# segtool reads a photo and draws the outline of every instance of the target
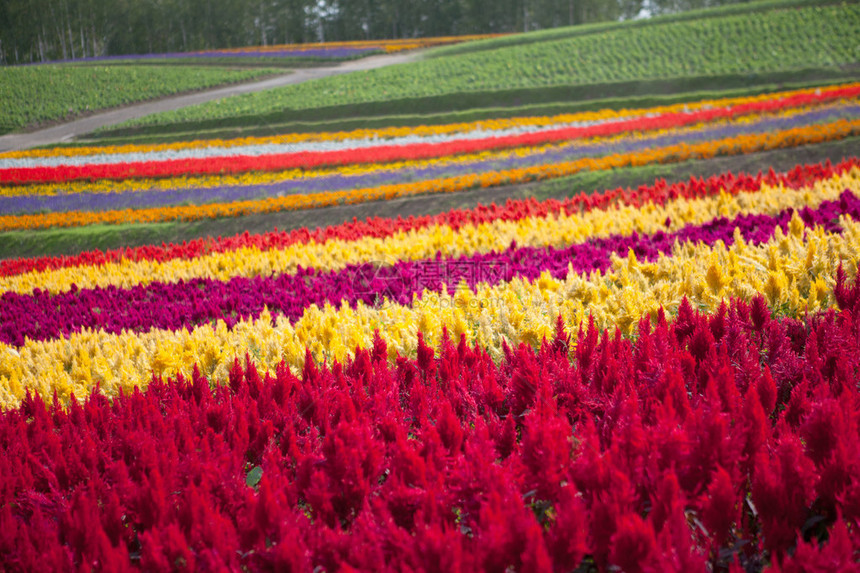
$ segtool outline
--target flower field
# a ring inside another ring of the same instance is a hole
[[[4,471],[0,547],[11,569],[91,563],[120,568],[201,567],[375,569],[390,566],[543,569],[586,566],[690,570],[769,561],[788,571],[823,562],[842,567],[857,563],[857,395],[860,232],[860,164],[854,159],[839,164],[800,167],[786,174],[724,176],[543,203],[528,201],[416,219],[357,222],[319,231],[269,234],[72,258],[4,262],[0,304]]]
[[[0,255],[0,571],[620,571],[787,572],[860,571],[860,154],[834,155],[860,141],[860,82],[841,80],[669,103],[541,115],[500,114],[490,119],[144,143],[82,144],[0,153],[0,236],[127,232],[141,225],[250,223],[253,217],[304,217],[298,227],[133,246],[22,258]],[[621,174],[652,166],[702,167],[743,159],[759,162],[754,170],[735,169],[589,192],[573,186],[551,199],[509,194],[539,182],[561,186],[584,174]],[[776,38],[811,9],[821,20],[797,31],[802,38],[828,34],[854,3],[815,8],[801,1],[796,9],[765,13]],[[474,194],[493,201],[393,217],[352,217],[350,209],[409,208]],[[815,152],[829,157],[773,168],[781,158],[812,157]],[[327,210],[342,218],[338,224],[313,224]],[[738,38],[759,24],[736,17]]]

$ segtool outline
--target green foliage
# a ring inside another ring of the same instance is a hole
[[[210,67],[140,66],[119,65],[101,66],[46,65],[23,67],[0,67],[0,134],[36,124],[65,118],[87,112],[141,101],[186,91],[246,80],[272,73],[270,69],[250,69],[240,70]]]
[[[294,110],[387,103],[460,94],[459,99],[473,93],[487,94],[499,90],[538,90],[592,84],[728,74],[746,75],[814,68],[834,69],[860,61],[860,5],[850,4],[755,13],[610,31],[600,34],[514,46],[502,49],[434,59],[314,81],[260,93],[249,94],[137,120],[136,124],[164,124],[277,114]]]
[[[762,0],[754,2],[744,2],[704,9],[692,9],[681,12],[658,15],[646,19],[602,22],[555,28],[527,34],[518,34],[434,48],[427,53],[426,58],[437,58],[550,41],[567,39],[613,31],[625,32],[633,29],[670,23],[738,15],[742,14],[746,15],[773,10],[840,3],[838,1],[806,0]]]
[[[255,466],[247,473],[246,478],[246,485],[249,487],[256,488],[262,478],[263,469],[259,466]]]

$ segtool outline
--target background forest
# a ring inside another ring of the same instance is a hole
[[[517,32],[593,22],[635,18],[640,15],[659,14],[732,3],[739,0],[4,0],[0,5],[0,64],[12,64],[113,55],[174,52],[271,44],[423,37],[472,34]]]

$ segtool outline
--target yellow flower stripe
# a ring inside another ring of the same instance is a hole
[[[380,261],[390,264],[400,260],[418,260],[432,257],[438,252],[449,257],[504,250],[514,241],[521,246],[561,246],[612,235],[628,235],[634,232],[651,234],[661,230],[670,232],[691,224],[703,224],[717,217],[732,217],[750,213],[773,214],[788,208],[815,207],[825,200],[835,200],[845,188],[860,190],[860,168],[856,167],[842,174],[820,180],[806,188],[794,190],[764,185],[757,191],[695,199],[677,199],[662,206],[650,204],[643,207],[621,206],[608,211],[598,209],[576,214],[544,217],[529,217],[514,221],[498,220],[477,225],[465,225],[456,231],[445,225],[435,225],[382,238],[365,237],[355,240],[332,240],[320,243],[295,244],[282,249],[262,250],[250,247],[188,259],[174,259],[163,262],[125,260],[100,266],[77,266],[10,276],[0,278],[0,292],[30,293],[36,288],[54,293],[68,291],[73,283],[80,288],[116,286],[123,288],[155,282],[171,282],[201,278],[225,280],[235,277],[252,277],[295,272],[298,266],[326,271],[338,270],[363,261]]]
[[[427,125],[407,127],[391,127],[332,132],[283,134],[275,136],[201,140],[158,144],[131,144],[115,146],[89,146],[5,152],[0,154],[0,158],[69,157],[102,154],[145,152],[213,147],[228,147],[267,144],[284,144],[317,141],[336,141],[377,137],[383,139],[413,135],[423,136],[452,134],[477,130],[497,130],[530,126],[547,126],[579,122],[603,121],[613,119],[631,118],[647,115],[690,112],[717,107],[726,107],[772,100],[804,94],[820,93],[825,94],[842,89],[860,86],[860,82],[820,88],[809,88],[752,96],[721,98],[647,108],[614,110],[606,109],[595,111],[561,114],[549,116],[491,119],[440,125]]]
[[[0,231],[71,227],[99,224],[149,223],[171,221],[190,221],[210,218],[233,217],[264,213],[315,208],[435,193],[450,193],[471,189],[523,183],[572,175],[583,170],[599,170],[660,163],[671,163],[724,155],[744,154],[765,150],[798,146],[838,139],[860,134],[860,120],[840,120],[829,124],[795,128],[772,133],[743,135],[697,144],[679,144],[640,152],[616,154],[598,158],[585,158],[573,161],[500,171],[465,175],[448,178],[381,186],[373,188],[292,195],[262,199],[200,205],[179,205],[151,208],[90,212],[74,211],[70,212],[0,216]]]
[[[613,259],[612,269],[583,276],[572,273],[563,282],[545,274],[535,281],[516,280],[491,287],[482,284],[474,290],[459,287],[453,295],[426,293],[408,306],[392,305],[384,308],[310,307],[296,323],[265,314],[258,320],[241,322],[230,331],[223,322],[188,330],[113,334],[90,330],[62,339],[27,343],[18,349],[0,343],[0,408],[17,407],[28,388],[49,400],[55,391],[64,402],[73,394],[80,399],[99,387],[108,396],[148,385],[151,375],[189,375],[195,363],[210,380],[225,381],[233,361],[249,355],[259,368],[272,371],[281,360],[297,371],[303,364],[307,347],[316,360],[346,360],[356,347],[369,347],[377,330],[388,344],[390,353],[414,356],[419,331],[431,345],[438,345],[444,325],[455,339],[464,334],[469,342],[485,347],[496,360],[502,357],[502,342],[536,344],[553,334],[556,319],[560,314],[568,329],[577,329],[591,314],[600,329],[617,325],[626,333],[632,333],[640,316],[656,314],[661,307],[674,313],[685,295],[699,308],[713,312],[726,297],[748,298],[761,291],[773,307],[792,314],[833,307],[833,278],[840,262],[852,273],[860,257],[860,224],[842,217],[843,234],[829,234],[820,229],[804,231],[803,222],[795,215],[787,235],[777,232],[770,242],[758,246],[746,245],[738,235],[732,247],[679,244],[671,255],[652,263],[640,263],[632,256]]]

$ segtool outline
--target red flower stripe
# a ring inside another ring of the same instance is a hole
[[[478,206],[472,209],[457,209],[437,215],[391,219],[369,218],[363,221],[356,220],[311,231],[306,228],[257,234],[245,233],[215,240],[210,238],[194,240],[180,244],[155,245],[105,251],[93,250],[75,256],[43,257],[0,261],[0,276],[5,276],[81,266],[96,266],[124,259],[134,261],[149,260],[161,262],[174,259],[190,259],[212,253],[226,252],[245,247],[255,247],[261,250],[277,249],[313,241],[319,243],[331,240],[355,240],[365,237],[383,237],[437,225],[446,225],[456,230],[466,225],[473,225],[500,220],[518,220],[528,217],[543,217],[553,214],[568,214],[595,209],[605,209],[616,204],[639,206],[649,203],[662,204],[670,200],[711,196],[723,190],[732,194],[759,189],[764,184],[797,188],[843,173],[860,164],[860,159],[853,157],[833,166],[829,162],[796,167],[785,174],[776,174],[772,169],[766,174],[751,175],[726,173],[706,179],[691,178],[688,182],[669,185],[660,179],[652,186],[641,186],[637,189],[616,189],[593,194],[582,193],[565,200],[509,200],[503,205]]]
[[[383,145],[378,147],[321,152],[307,152],[254,156],[237,155],[228,157],[81,165],[0,169],[0,183],[12,184],[39,183],[85,179],[117,179],[143,177],[161,177],[278,170],[366,163],[381,163],[399,160],[415,160],[492,150],[549,143],[589,137],[603,137],[631,131],[642,131],[674,128],[756,113],[765,113],[798,106],[860,96],[860,85],[819,93],[805,93],[783,98],[689,113],[673,113],[584,127],[563,128],[539,133],[527,133],[514,136],[429,144],[399,145]]]

